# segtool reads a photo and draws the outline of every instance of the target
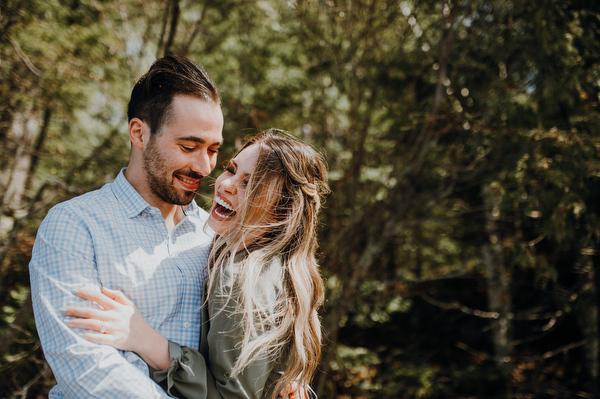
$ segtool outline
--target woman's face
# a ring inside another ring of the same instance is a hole
[[[236,225],[236,219],[241,212],[246,195],[246,188],[256,164],[260,150],[258,145],[254,144],[244,149],[234,158],[230,160],[225,170],[216,181],[214,198],[208,221],[208,225],[217,233],[222,235]]]

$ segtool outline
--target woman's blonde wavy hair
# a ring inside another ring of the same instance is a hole
[[[321,326],[317,311],[323,302],[324,288],[316,258],[318,213],[325,195],[329,192],[326,167],[323,157],[311,147],[281,130],[269,129],[251,138],[237,153],[252,145],[259,145],[260,152],[246,189],[246,198],[235,227],[224,234],[215,237],[210,264],[217,266],[210,269],[208,293],[226,262],[233,262],[233,255],[243,249],[249,252],[236,277],[240,290],[238,301],[239,311],[242,315],[243,335],[241,342],[241,352],[231,373],[232,377],[242,372],[244,368],[254,361],[261,359],[276,359],[289,354],[290,361],[286,370],[273,391],[273,398],[284,387],[296,379],[303,388],[309,384],[317,368],[321,353]],[[276,302],[267,304],[255,297],[255,287],[264,267],[277,256],[282,262],[281,285],[284,289],[279,292]]]

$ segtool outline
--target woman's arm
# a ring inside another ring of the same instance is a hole
[[[228,263],[223,266],[233,269],[218,272],[214,282],[207,293],[209,299],[203,306],[200,352],[171,343],[170,352],[173,362],[169,370],[151,373],[152,378],[168,389],[170,394],[191,399],[219,398],[230,399],[245,398],[249,399],[270,398],[282,374],[287,368],[289,352],[288,348],[283,349],[281,353],[275,357],[264,355],[248,364],[239,374],[232,375],[232,370],[241,353],[241,341],[244,335],[243,326],[243,315],[240,311],[239,299],[240,295],[237,273],[241,265],[239,260],[233,265]],[[270,272],[264,272],[252,289],[258,299],[269,304],[282,288],[280,276],[282,267],[276,258],[264,268]],[[303,389],[297,389],[297,393],[293,393],[288,397],[302,397]],[[264,331],[260,329],[255,333],[259,335]]]
[[[101,344],[106,344],[122,350],[135,352],[152,368],[151,377],[173,396],[189,399],[198,398],[263,398],[267,392],[271,392],[277,381],[274,369],[283,370],[283,365],[276,361],[264,359],[253,362],[244,372],[232,379],[229,375],[239,353],[239,339],[241,335],[239,314],[235,312],[235,297],[222,297],[218,296],[211,301],[212,308],[216,311],[209,320],[208,312],[203,313],[203,322],[212,324],[208,334],[202,337],[209,349],[208,358],[196,350],[170,342],[147,324],[135,305],[119,291],[103,288],[101,293],[87,289],[80,289],[75,295],[97,303],[103,309],[96,309],[71,307],[63,309],[63,314],[74,318],[65,321],[69,327],[78,328],[93,331],[83,333],[82,337],[89,341]],[[291,398],[305,398],[303,389],[293,384],[288,390],[287,395],[279,394]]]
[[[94,331],[94,332],[83,332],[83,338],[91,342],[109,345],[121,350],[135,352],[151,367],[157,370],[168,369],[171,363],[168,340],[147,324],[143,317],[133,302],[127,298],[119,291],[102,288],[102,293],[88,289],[79,289],[75,295],[96,303],[102,307],[102,309],[71,307],[64,308],[62,313],[66,316],[75,317],[65,321],[69,327],[78,328]]]
[[[210,300],[203,308],[202,320],[203,326],[200,349],[199,351],[170,342],[171,367],[167,370],[156,372],[151,372],[150,376],[173,396],[190,399],[233,399],[242,398],[253,399],[270,398],[274,388],[281,375],[275,372],[286,369],[279,363],[283,358],[275,360],[268,358],[259,359],[253,362],[241,373],[232,377],[231,372],[236,361],[240,354],[240,341],[243,334],[241,327],[241,316],[237,311],[237,302],[236,295],[229,295],[221,290],[210,296]],[[300,397],[300,389],[295,396],[293,392],[289,397]],[[218,287],[223,288],[220,284],[215,284],[214,289]]]

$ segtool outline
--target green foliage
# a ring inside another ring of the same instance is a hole
[[[37,227],[46,210],[55,203],[110,181],[126,163],[129,155],[125,110],[132,85],[156,57],[168,52],[184,54],[204,66],[220,88],[225,119],[223,162],[244,136],[271,126],[283,128],[325,150],[333,192],[323,209],[320,258],[328,291],[322,317],[328,344],[320,374],[315,381],[323,397],[408,398],[544,396],[556,391],[598,393],[590,375],[595,320],[592,315],[598,308],[597,254],[600,250],[600,109],[600,10],[595,1],[538,0],[526,2],[479,0],[469,2],[403,1],[178,1],[180,13],[176,20],[164,1],[8,1],[1,3],[0,28],[0,187],[4,188],[19,154],[30,154],[31,168],[20,202],[1,205],[2,224],[24,222],[0,267],[0,331],[13,336],[0,368],[5,381],[25,371],[33,373],[11,385],[9,392],[19,392],[36,375],[40,378],[29,393],[44,395],[53,381],[46,372],[31,320],[19,322],[27,307],[27,262]],[[495,357],[492,334],[499,321],[489,316],[490,270],[484,252],[496,244],[509,280],[511,359],[508,369]],[[18,117],[37,123],[30,135],[18,133]],[[212,188],[206,183],[197,199],[202,206],[209,206]],[[21,323],[17,335],[8,324]]]

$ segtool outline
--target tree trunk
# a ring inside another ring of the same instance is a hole
[[[2,182],[4,187],[4,191],[0,207],[0,237],[4,238],[12,228],[14,223],[14,219],[21,217],[24,206],[23,201],[23,196],[29,177],[32,156],[31,145],[39,128],[39,121],[33,113],[33,103],[26,111],[15,113],[11,129],[13,137],[17,145],[13,161],[6,169],[2,171]]]
[[[488,211],[486,219],[485,229],[490,241],[483,249],[483,256],[486,269],[487,294],[490,311],[499,314],[491,327],[495,359],[497,359],[499,368],[503,374],[509,388],[510,362],[512,353],[511,334],[512,325],[510,281],[509,273],[504,262],[497,224],[500,214],[499,206],[501,201],[501,194],[493,186],[487,185],[483,188],[484,202]]]
[[[586,343],[584,353],[586,364],[587,373],[592,385],[590,389],[592,393],[599,394],[600,388],[598,380],[599,374],[599,354],[600,348],[599,325],[598,294],[594,264],[593,260],[594,250],[585,248],[581,252],[581,278],[583,285],[580,295],[581,306],[582,310],[579,315],[579,319]]]

